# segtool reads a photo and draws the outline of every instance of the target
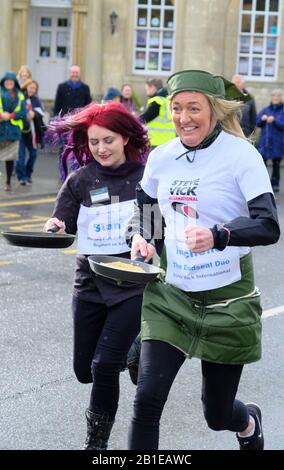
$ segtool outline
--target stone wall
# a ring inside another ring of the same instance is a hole
[[[72,62],[81,66],[83,79],[89,84],[94,97],[99,100],[107,87],[112,86],[119,88],[124,83],[132,84],[140,100],[146,102],[144,82],[150,75],[133,74],[132,69],[134,39],[133,34],[136,2],[132,0],[72,0]],[[175,70],[190,68],[206,69],[214,73],[224,74],[229,80],[236,71],[238,28],[240,0],[177,0],[177,22],[176,35]],[[27,29],[30,0],[1,0],[1,9],[0,26],[3,33],[0,48],[0,65],[2,72],[11,68],[16,71],[27,61]],[[269,102],[271,90],[276,87],[283,87],[284,75],[284,41],[282,40],[279,59],[279,76],[277,82],[247,82],[247,88],[255,96],[258,110]],[[110,15],[113,10],[118,14],[116,31],[111,35]],[[283,4],[282,21],[282,31],[284,31],[284,6]],[[167,77],[161,77],[165,82]]]

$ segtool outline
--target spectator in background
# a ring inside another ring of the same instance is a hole
[[[14,72],[6,72],[0,82],[0,161],[5,161],[6,167],[6,182],[5,191],[11,191],[11,181],[14,165],[14,161],[17,160],[19,143],[21,136],[21,131],[23,128],[23,120],[26,115],[26,106],[24,94],[20,90],[20,86]]]
[[[17,74],[17,79],[21,87],[28,79],[32,79],[32,74],[30,68],[27,66],[29,65],[22,65],[19,70]]]
[[[261,128],[260,140],[258,145],[258,149],[262,156],[266,165],[267,160],[271,159],[273,167],[271,178],[271,182],[274,192],[279,192],[280,172],[280,164],[283,154],[284,115],[284,108],[282,98],[282,91],[278,89],[272,90],[270,105],[261,110],[256,119],[256,125]]]
[[[108,87],[103,97],[102,102],[105,103],[112,101],[115,102],[120,102],[122,96],[120,92],[117,88],[112,87]]]
[[[256,124],[256,110],[255,101],[253,97],[248,92],[245,88],[245,83],[243,77],[237,74],[233,76],[232,81],[243,94],[248,95],[244,104],[241,110],[241,115],[240,124],[244,133],[247,138],[254,132]]]
[[[153,148],[166,142],[176,137],[175,129],[173,124],[169,106],[169,101],[167,97],[167,89],[163,88],[163,84],[162,80],[155,78],[146,81],[145,88],[146,86],[146,92],[148,97],[147,106],[144,112],[140,115],[140,119],[145,123],[148,129],[151,146]]]
[[[37,95],[39,86],[35,80],[29,79],[22,86],[22,90],[26,98],[27,116],[24,122],[24,127],[21,134],[18,159],[16,163],[16,173],[21,185],[32,184],[32,179],[31,177],[33,172],[35,161],[37,157],[37,149],[39,144],[42,148],[43,146],[44,125],[43,120],[44,112],[43,107]],[[26,151],[28,149],[29,157],[26,163]]]
[[[126,109],[131,113],[135,115],[136,114],[137,114],[141,105],[138,99],[134,93],[133,90],[132,86],[128,84],[124,84],[121,89],[121,102]]]
[[[81,81],[80,76],[81,73],[79,65],[72,65],[69,70],[69,80],[63,83],[59,84],[57,89],[54,107],[54,115],[56,116],[60,114],[62,116],[78,108],[82,108],[87,105],[92,101],[89,86]],[[61,144],[60,155],[64,152],[65,146],[67,143],[62,136]],[[62,176],[62,172],[61,165],[62,160],[60,157],[59,162],[59,172]]]
[[[91,102],[91,96],[89,86],[82,82],[80,78],[80,67],[77,65],[72,65],[70,68],[69,80],[63,83],[59,84],[56,94],[54,109],[54,114],[57,115],[60,113],[63,115],[77,108],[81,108],[85,106]]]

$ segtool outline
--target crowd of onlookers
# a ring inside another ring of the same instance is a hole
[[[38,149],[44,145],[44,135],[46,123],[44,108],[38,96],[39,92],[39,83],[33,79],[31,71],[28,66],[22,65],[16,76],[15,72],[6,72],[1,79],[0,84],[0,161],[5,162],[6,174],[5,191],[12,191],[11,180],[14,171],[20,185],[27,185],[32,184],[32,177]],[[256,145],[266,164],[267,160],[272,160],[271,182],[275,192],[279,191],[280,171],[280,164],[283,154],[284,112],[282,90],[278,89],[272,91],[270,104],[257,114],[254,98],[246,90],[243,78],[239,75],[235,75],[232,80],[236,87],[246,94],[246,99],[243,105],[240,121],[245,136],[252,139],[256,135],[255,130],[259,128]],[[167,90],[159,78],[151,78],[146,81],[147,104],[144,109],[130,84],[123,84],[121,88],[109,87],[105,92],[101,102],[118,101],[130,112],[138,116],[147,127],[152,148],[164,143],[176,136],[168,105]],[[54,102],[53,113],[54,117],[72,112],[76,109],[81,108],[92,102],[92,97],[89,86],[81,80],[80,66],[72,65],[69,71],[69,77],[67,81],[58,85]],[[66,144],[63,140],[62,147]]]
[[[43,119],[44,115],[44,110],[41,102],[38,96],[39,83],[33,79],[30,69],[24,65],[20,69],[17,75],[13,72],[6,72],[0,82],[0,161],[5,162],[6,174],[6,178],[5,191],[12,191],[11,180],[14,169],[20,185],[32,184],[32,176],[37,155],[38,148],[43,146],[43,139],[45,127]],[[26,154],[28,151],[28,158],[26,161]]]

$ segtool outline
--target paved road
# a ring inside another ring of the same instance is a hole
[[[74,253],[72,248],[68,250],[40,250],[11,247],[0,238],[0,280],[1,292],[0,301],[1,323],[0,337],[1,359],[0,392],[0,449],[81,449],[85,434],[84,410],[88,403],[90,386],[77,383],[72,373],[72,325],[70,313],[70,304],[74,264]],[[257,283],[263,292],[263,307],[268,311],[263,322],[263,360],[245,368],[239,392],[240,399],[259,402],[263,408],[266,443],[266,449],[283,449],[284,437],[283,383],[284,379],[283,355],[284,307],[283,280],[284,244],[283,236],[278,245],[254,250]],[[198,359],[186,362],[179,374],[170,395],[162,421],[161,430],[161,449],[237,449],[237,443],[233,434],[225,432],[218,433],[208,430],[203,419],[200,398],[200,365]],[[52,202],[30,204],[38,195],[26,198],[16,195],[16,202],[25,204],[13,205],[13,196],[8,198],[10,205],[0,202],[0,228],[27,227],[37,230],[43,222],[35,217],[44,217],[51,212]],[[135,389],[126,372],[121,375],[121,402],[110,443],[110,449],[126,449],[127,428],[130,418]],[[281,225],[284,226],[284,198],[282,194],[278,200]],[[9,213],[15,215],[6,224]],[[42,199],[51,197],[46,193]]]
[[[35,165],[33,177],[33,185],[21,186],[17,180],[16,176],[12,176],[12,191],[8,192],[4,191],[5,181],[5,167],[2,161],[0,165],[0,202],[6,201],[8,202],[17,199],[23,199],[35,196],[55,195],[59,189],[58,172],[58,149],[54,148],[52,152],[45,150],[45,149],[38,152],[38,156]]]

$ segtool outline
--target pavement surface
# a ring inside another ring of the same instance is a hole
[[[34,172],[32,176],[33,184],[22,186],[17,179],[16,175],[12,176],[11,185],[12,183],[12,191],[8,192],[4,190],[6,181],[6,171],[4,162],[0,162],[0,199],[2,202],[11,200],[37,196],[56,195],[60,186],[58,170],[58,158],[59,150],[56,148],[52,149],[47,149],[39,150],[37,158],[35,163]]]

